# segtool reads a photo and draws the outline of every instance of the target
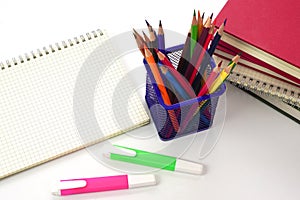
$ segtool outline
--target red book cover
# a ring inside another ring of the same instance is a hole
[[[300,69],[300,51],[298,46],[300,43],[300,33],[299,29],[300,23],[300,17],[299,13],[300,7],[300,1],[294,0],[241,0],[229,0],[219,14],[217,18],[217,24],[221,24],[225,18],[227,18],[227,22],[225,30],[228,33],[274,56],[291,64]],[[300,77],[296,78],[300,79]]]

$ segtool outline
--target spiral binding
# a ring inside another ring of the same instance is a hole
[[[231,72],[231,73],[227,80],[231,83],[239,87],[243,88],[247,90],[257,91],[261,93],[261,94],[268,95],[276,96],[280,98],[287,103],[298,108],[300,108],[300,93],[286,88],[281,87],[278,85],[271,84],[252,78],[246,76],[235,72]]]
[[[28,62],[31,60],[47,55],[51,53],[54,53],[63,49],[69,48],[77,44],[79,44],[95,38],[99,37],[103,35],[103,32],[99,29],[95,30],[97,31],[92,31],[91,33],[87,33],[84,35],[80,35],[78,39],[78,37],[76,37],[72,40],[73,39],[68,39],[67,41],[63,41],[60,43],[55,43],[55,46],[51,45],[47,47],[43,47],[42,50],[38,49],[35,51],[37,52],[31,51],[30,54],[25,53],[24,56],[20,56],[16,58],[15,57],[10,60],[6,60],[6,63],[0,62],[0,66],[1,70],[2,70]]]

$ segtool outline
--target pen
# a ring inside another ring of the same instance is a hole
[[[111,151],[103,155],[106,157],[111,159],[112,160],[116,160],[135,164],[140,165],[163,169],[166,170],[186,173],[199,175],[202,174],[203,170],[203,165],[201,164],[185,160],[180,159],[175,157],[153,153],[145,151],[121,146],[117,145],[113,145],[117,148],[121,150],[124,149],[127,151],[126,154],[122,154],[119,150],[117,154]],[[128,154],[128,150],[130,150],[133,152],[130,154]]]
[[[99,192],[115,190],[129,189],[147,186],[151,186],[156,184],[156,180],[154,175],[149,174],[147,175],[126,175],[108,176],[104,177],[84,178],[75,179],[61,180],[58,183],[56,187],[52,192],[53,195],[60,196],[64,196],[69,195],[86,193]]]

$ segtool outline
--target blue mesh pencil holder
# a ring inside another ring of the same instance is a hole
[[[170,105],[166,105],[163,100],[162,96],[156,83],[153,75],[150,69],[145,60],[144,61],[147,73],[146,78],[146,90],[145,99],[160,139],[165,141],[180,137],[205,130],[212,126],[218,102],[219,96],[225,92],[226,88],[224,82],[218,90],[211,94],[193,98],[189,100],[184,101]],[[177,45],[179,46],[172,47],[166,50],[168,56],[173,65],[173,66],[177,67],[182,51],[183,45]],[[178,121],[179,127],[174,127],[174,121]],[[164,76],[162,74],[162,78],[164,82],[166,81]],[[208,75],[212,69],[208,69]],[[201,109],[198,109],[199,105],[201,105]]]

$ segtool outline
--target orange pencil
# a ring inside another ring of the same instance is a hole
[[[203,25],[203,20],[200,14],[200,10],[198,10],[198,39],[199,39],[202,32],[204,26]]]
[[[163,100],[166,105],[171,105],[171,102],[169,96],[165,87],[164,88],[164,83],[160,75],[160,73],[157,65],[152,54],[145,44],[144,48],[145,50],[145,58],[150,68],[159,89],[161,93]],[[179,128],[179,124],[174,110],[168,110],[172,124],[176,132],[178,132]]]

